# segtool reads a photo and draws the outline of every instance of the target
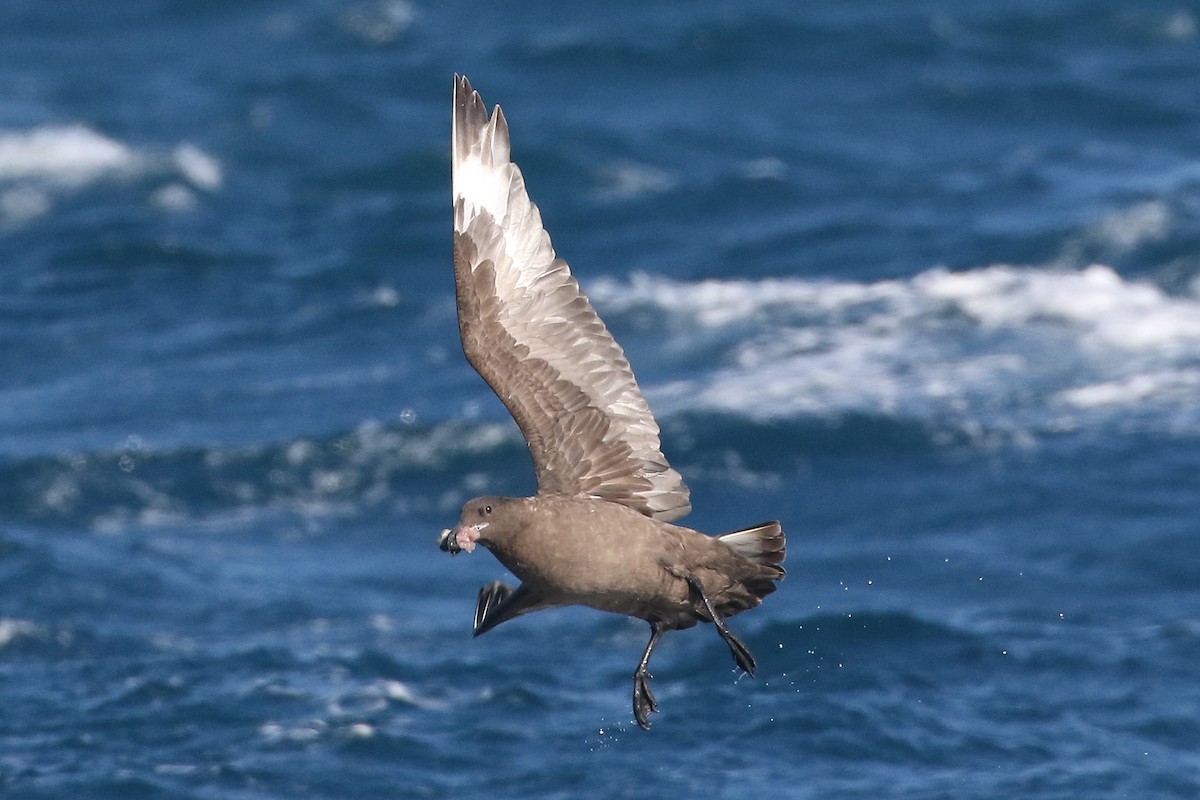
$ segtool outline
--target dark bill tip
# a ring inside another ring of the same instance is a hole
[[[438,541],[439,548],[444,552],[448,552],[452,555],[459,553],[462,549],[458,544],[456,538],[451,529],[444,529],[439,536]]]

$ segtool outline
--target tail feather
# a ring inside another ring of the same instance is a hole
[[[786,545],[785,536],[778,521],[770,521],[719,536],[719,540],[731,548],[735,553],[765,569],[763,578],[769,580],[778,580],[784,576],[785,570],[781,565],[786,555]]]

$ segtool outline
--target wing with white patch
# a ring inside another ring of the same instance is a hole
[[[624,504],[654,518],[673,521],[690,511],[689,490],[661,452],[659,430],[622,351],[579,288],[564,260],[557,258],[537,208],[528,197],[521,171],[510,159],[509,131],[498,105],[491,116],[465,77],[455,76],[453,130],[454,261],[460,334],[467,358],[505,404],[523,432],[530,449],[540,491],[568,495],[581,494]]]

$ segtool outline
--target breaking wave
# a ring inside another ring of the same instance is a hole
[[[637,274],[625,282],[601,280],[589,289],[604,315],[660,316],[667,333],[666,350],[690,363],[678,379],[646,389],[659,414],[703,410],[767,421],[817,415],[864,414],[909,420],[940,429],[1041,433],[1069,430],[1107,422],[1182,432],[1200,431],[1200,405],[1194,402],[1200,382],[1200,286],[1175,296],[1151,283],[1124,279],[1108,266],[1094,265],[1077,271],[1053,271],[997,265],[965,272],[932,269],[910,278],[872,282],[790,279],[683,282]]]
[[[136,148],[79,124],[38,127],[22,131],[0,131],[0,226],[16,227],[46,215],[63,199],[101,181],[152,179],[156,185],[148,199],[152,206],[165,211],[187,210],[195,203],[195,191],[216,191],[223,183],[223,170],[219,161],[194,145],[185,142],[168,149]]]

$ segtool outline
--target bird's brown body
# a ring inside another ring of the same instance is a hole
[[[721,540],[678,525],[657,521],[616,503],[584,497],[541,495],[523,499],[483,498],[468,503],[468,509],[491,505],[493,520],[478,538],[546,606],[575,604],[662,623],[665,629],[684,629],[706,616],[686,578],[693,575],[720,615],[726,617],[760,604],[762,595],[772,590],[782,571],[772,563],[758,563],[739,554]],[[503,514],[505,520],[502,526],[495,520]]]
[[[439,544],[451,554],[485,545],[522,583],[515,588],[496,582],[479,590],[473,631],[477,636],[508,620],[544,608],[577,604],[647,620],[651,636],[634,676],[633,711],[639,726],[649,728],[648,714],[659,709],[649,687],[648,660],[664,631],[691,627],[700,621],[712,623],[745,673],[755,674],[755,659],[723,619],[758,605],[784,575],[785,539],[777,521],[714,537],[672,523],[690,511],[689,489],[661,452],[658,428],[621,349],[580,290],[566,263],[556,256],[517,166],[510,159],[509,130],[499,107],[490,115],[465,78],[455,77],[453,125],[454,269],[460,336],[467,359],[507,407],[526,438],[538,482],[538,494],[528,498],[480,497],[465,504],[456,529],[444,531]]]

